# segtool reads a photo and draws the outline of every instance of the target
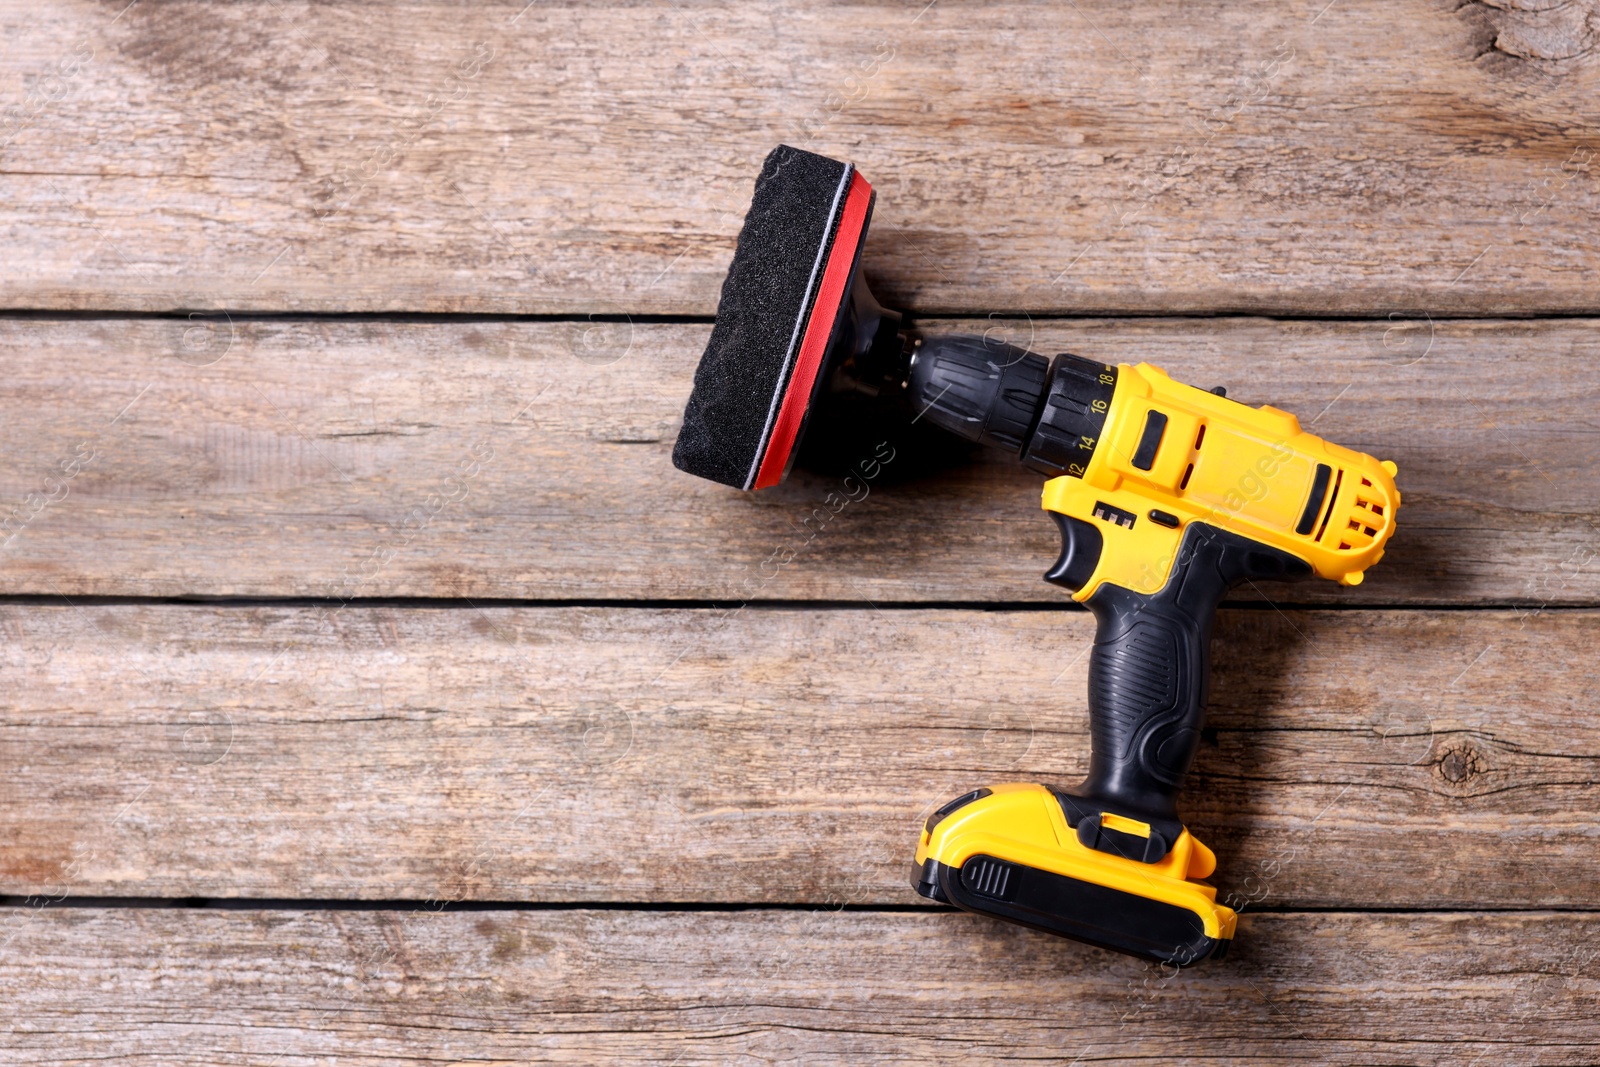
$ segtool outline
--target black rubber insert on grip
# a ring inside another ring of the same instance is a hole
[[[1301,517],[1295,529],[1297,534],[1309,535],[1322,506],[1332,474],[1332,468],[1327,464],[1319,463],[1315,469],[1311,490]]]
[[[1152,468],[1160,446],[1168,420],[1167,415],[1151,408],[1147,415],[1144,430],[1132,460],[1132,465],[1138,469],[1147,471]]]
[[[1092,747],[1089,777],[1075,790],[1059,795],[1068,818],[1085,844],[1152,863],[1166,853],[1183,828],[1175,807],[1178,791],[1198,748],[1209,686],[1209,644],[1217,606],[1230,589],[1248,580],[1295,580],[1311,576],[1311,566],[1301,559],[1205,523],[1194,522],[1186,529],[1167,585],[1153,593],[1141,593],[1105,582],[1086,602],[1098,623],[1089,665],[1089,703]],[[1160,841],[1159,854],[1145,855],[1143,841],[1131,852],[1120,838],[1098,832],[1098,815],[1108,811],[1149,824]]]

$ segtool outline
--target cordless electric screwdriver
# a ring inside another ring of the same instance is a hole
[[[1175,800],[1200,742],[1207,693],[1210,632],[1218,604],[1236,586],[1320,576],[1354,586],[1382,556],[1400,502],[1393,465],[1306,434],[1293,415],[1180,384],[1149,363],[1114,366],[1068,354],[1051,359],[979,336],[920,336],[874,300],[858,269],[873,200],[871,188],[851,165],[781,145],[767,159],[742,230],[673,456],[682,470],[747,490],[774,485],[786,474],[813,402],[825,389],[899,398],[925,420],[965,439],[1004,450],[1044,476],[1043,505],[1061,531],[1062,554],[1045,576],[1088,607],[1098,623],[1088,669],[1091,752],[1089,777],[1069,790],[1034,784],[993,785],[956,797],[927,818],[916,851],[911,884],[926,897],[1111,949],[1182,966],[1226,950],[1237,918],[1204,880],[1215,870],[1215,855],[1184,828]]]

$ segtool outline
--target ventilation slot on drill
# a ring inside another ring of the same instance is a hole
[[[1194,472],[1194,463],[1190,462],[1186,468],[1178,486],[1179,491],[1185,490]],[[1206,423],[1201,423],[1197,430],[1193,446],[1193,451],[1197,452],[1201,449],[1206,430]]]
[[[1345,515],[1345,526],[1341,532],[1340,551],[1367,547],[1381,535],[1387,524],[1386,516],[1390,507],[1387,494],[1364,475],[1360,480],[1360,487],[1356,489],[1349,510]]]

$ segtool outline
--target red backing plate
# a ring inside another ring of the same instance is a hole
[[[753,489],[775,486],[781,480],[805,416],[855,260],[871,198],[871,185],[856,172],[847,193],[838,231],[826,265],[816,301],[807,324],[793,374],[789,381],[773,426],[770,442],[761,462]]]

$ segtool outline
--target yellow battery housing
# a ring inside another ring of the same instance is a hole
[[[1081,930],[1072,929],[1078,908],[1060,908],[1050,919],[1050,931],[1140,955],[1141,924],[1117,923],[1131,943],[1106,944],[1106,916],[1091,913],[1096,904],[1144,909],[1148,923],[1159,923],[1175,912],[1190,916],[1189,952],[1172,957],[1170,940],[1149,956],[1184,965],[1211,953],[1235,935],[1236,913],[1218,901],[1216,888],[1199,881],[1214,872],[1216,861],[1212,851],[1185,830],[1162,860],[1150,864],[1085,846],[1070,826],[1055,795],[1044,786],[1027,782],[994,785],[947,814],[936,814],[922,831],[915,857],[917,872],[946,870],[945,893],[958,888],[961,879],[952,873],[968,869],[969,860],[1005,868],[1011,878],[1038,878],[1036,872],[1057,877],[1068,900],[1074,899],[1073,886],[1097,887],[1103,892],[1082,899]],[[997,885],[992,878],[977,891],[996,898],[1015,899],[1017,886]],[[1026,912],[1007,917],[1030,925]]]

